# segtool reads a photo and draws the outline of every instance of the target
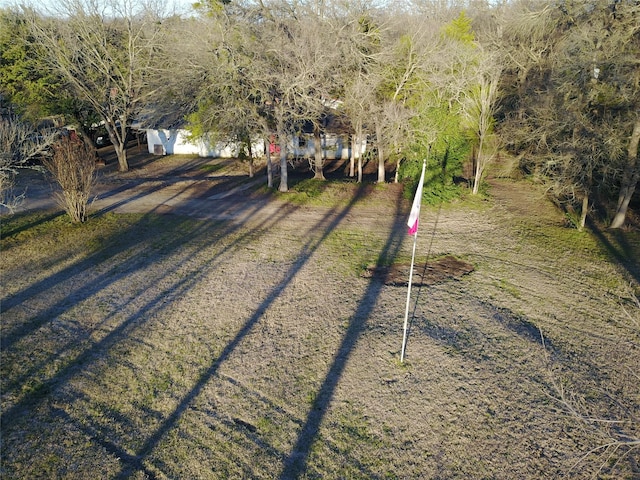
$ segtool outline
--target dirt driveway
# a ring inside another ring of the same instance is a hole
[[[217,171],[223,169],[228,162],[220,159],[169,157],[157,157],[141,154],[131,156],[130,171],[125,173],[117,172],[114,162],[98,168],[97,183],[93,190],[93,198],[90,211],[129,213],[145,213],[149,212],[185,214],[202,218],[225,218],[231,216],[242,216],[242,211],[248,208],[246,204],[241,208],[233,208],[239,196],[249,201],[243,193],[265,179],[260,178],[250,180],[246,174],[233,165],[222,174]],[[26,193],[25,200],[17,211],[51,208],[55,208],[54,187],[51,180],[41,173],[34,171],[23,171],[18,177],[16,191]],[[255,198],[256,202],[265,203],[259,198]]]
[[[387,184],[382,190],[368,180],[359,187],[353,200],[358,204],[358,208],[338,209],[315,206],[311,207],[289,201],[286,194],[276,198],[261,187],[268,185],[264,168],[253,178],[248,177],[248,165],[236,159],[217,159],[183,156],[156,156],[133,147],[129,155],[130,170],[125,173],[117,172],[117,162],[110,146],[99,152],[102,158],[107,158],[107,165],[98,167],[97,181],[89,211],[93,212],[177,214],[204,220],[230,221],[244,225],[258,224],[276,216],[283,222],[302,225],[339,215],[347,222],[377,229],[381,224],[375,221],[382,215],[392,217],[401,212],[403,216],[410,205],[402,198],[402,185]],[[16,212],[57,208],[53,182],[45,174],[34,171],[23,171],[18,177],[17,192],[25,192],[27,196]],[[290,185],[298,178],[312,178],[311,174],[304,163],[289,173]],[[351,201],[352,190],[348,189],[344,193],[344,203]],[[367,202],[358,202],[366,197]],[[278,178],[273,181],[277,187]]]

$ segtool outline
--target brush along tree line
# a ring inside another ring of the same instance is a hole
[[[195,136],[209,135],[246,144],[249,159],[252,139],[259,137],[280,143],[277,158],[268,158],[268,183],[272,186],[272,161],[279,163],[279,190],[287,191],[288,138],[311,124],[315,154],[309,159],[315,178],[323,179],[322,137],[331,127],[358,144],[368,140],[367,156],[378,165],[378,182],[386,181],[386,172],[395,171],[395,180],[415,182],[423,158],[428,158],[425,193],[438,200],[452,197],[459,188],[456,177],[466,177],[473,192],[477,194],[487,167],[503,151],[514,157],[521,172],[545,183],[559,203],[578,213],[581,226],[595,201],[605,206],[611,227],[622,227],[639,178],[638,144],[640,137],[640,5],[633,1],[487,2],[415,2],[410,5],[368,5],[335,1],[311,2],[202,0],[188,13],[161,11],[156,2],[139,2],[62,0],[53,12],[34,8],[0,10],[0,71],[2,102],[27,119],[54,113],[66,114],[81,127],[96,118],[102,121],[114,146],[121,171],[128,170],[126,135],[132,120],[144,118],[151,124],[168,117],[184,120]],[[362,181],[362,155],[353,147],[347,174]]]

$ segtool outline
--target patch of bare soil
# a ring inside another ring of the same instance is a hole
[[[422,266],[416,267],[414,264],[412,278],[412,285],[434,285],[449,280],[459,280],[464,276],[470,274],[475,268],[467,262],[458,259],[452,256],[448,255],[447,256],[427,262]],[[377,279],[387,285],[400,286],[408,286],[411,267],[411,263],[397,263],[389,266],[369,266],[362,272],[362,277]]]

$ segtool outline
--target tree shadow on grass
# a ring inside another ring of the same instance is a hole
[[[608,254],[626,273],[636,284],[638,290],[640,290],[640,234],[633,232],[627,232],[618,229],[613,231],[603,231],[599,225],[588,217],[588,226],[590,230],[604,248]],[[631,236],[635,236],[635,243],[630,241]]]
[[[375,307],[378,296],[384,287],[384,283],[372,279],[359,303],[356,311],[350,320],[342,341],[335,354],[333,360],[322,384],[318,390],[303,426],[298,435],[297,441],[285,462],[284,467],[279,477],[282,480],[286,480],[298,478],[305,474],[308,460],[313,445],[319,434],[320,426],[326,414],[340,379],[346,366],[348,359],[365,327],[368,319]],[[401,202],[397,202],[397,209],[393,226],[385,244],[378,255],[378,267],[382,266],[389,259],[395,257],[401,247],[404,234],[404,219],[400,214]]]
[[[7,297],[2,299],[2,311],[5,313],[29,299],[65,281],[81,272],[92,268],[101,263],[106,258],[113,257],[139,243],[154,240],[144,236],[147,229],[143,229],[142,236],[134,239],[127,240],[127,232],[122,232],[112,241],[112,245],[106,250],[98,250],[84,259],[65,268],[57,273]],[[11,347],[15,342],[27,335],[55,316],[58,311],[66,306],[71,299],[71,294],[56,305],[36,316],[15,330],[5,328],[0,343],[0,349],[4,350]],[[108,271],[99,277],[92,285],[82,289],[81,293],[76,293],[73,298],[74,302],[81,301],[91,296],[119,277]],[[143,191],[111,204],[91,216],[100,216],[113,211],[120,207],[150,195],[162,189],[164,185],[148,187]],[[238,202],[233,206],[235,215],[242,214],[243,218],[248,219],[258,215],[265,205]],[[62,215],[62,212],[56,212],[26,226],[18,226],[4,236],[14,235],[27,228],[31,228]],[[225,209],[227,204],[207,205],[207,214],[212,215]],[[291,211],[292,206],[284,206],[275,218],[283,217]],[[130,189],[130,185],[115,188],[110,194],[123,193]],[[134,270],[137,263],[144,263],[145,259],[137,258],[128,267]],[[152,214],[161,210],[162,204],[150,210]],[[145,217],[137,225],[142,226],[150,217]],[[176,249],[181,247],[181,240],[173,245]],[[179,196],[182,192],[173,193],[173,198]],[[171,242],[164,247],[172,246]]]
[[[350,212],[365,190],[363,185],[346,208],[333,208],[309,229],[311,234],[283,278],[268,294],[250,318],[181,398],[176,408],[144,439],[137,438],[135,452],[127,448],[127,440],[114,441],[135,425],[128,417],[117,419],[114,426],[93,425],[89,418],[72,420],[69,414],[58,413],[65,423],[71,422],[109,453],[120,459],[121,469],[115,478],[127,478],[138,471],[154,479],[154,474],[148,462],[151,454],[170,431],[176,427],[180,419],[212,377],[218,374],[220,366],[259,322],[267,308],[279,297],[310,258]],[[52,373],[46,373],[40,389],[19,393],[14,403],[5,408],[0,418],[3,428],[15,428],[40,405],[44,404],[53,392],[59,392],[77,375],[103,359],[124,340],[142,332],[152,318],[174,300],[186,294],[219,259],[224,250],[215,256],[197,272],[193,272],[159,291],[139,307],[135,305],[135,297],[125,300],[124,307],[131,302],[128,317],[117,319],[118,312],[109,313],[97,328],[109,321],[116,323],[97,341],[77,346],[71,340],[20,377],[9,380],[14,391],[27,377],[41,375],[49,364],[56,364],[58,359],[65,357],[63,365]],[[331,368],[302,427],[294,450],[286,460],[282,478],[303,475],[310,451],[347,360],[374,306],[382,285],[372,282],[363,298],[336,354]],[[76,286],[63,297],[45,306],[24,325],[2,339],[8,349],[16,348],[18,343],[73,306],[97,294],[128,275],[145,269],[149,260],[135,257],[123,268],[118,265],[98,274],[91,285]],[[100,265],[105,260],[123,253],[135,245],[148,243],[155,239],[145,236],[145,223],[157,217],[149,215],[114,238],[106,240],[109,246],[10,297],[13,307],[25,301]],[[169,236],[161,248],[165,256],[179,253],[186,234],[190,239],[202,238],[205,245],[233,234],[242,226],[230,222],[213,226],[209,223],[188,221],[176,228],[180,235]],[[278,225],[291,210],[282,209],[278,214],[264,219],[224,249],[239,248],[244,241]],[[379,258],[394,256],[400,244],[400,229],[394,228]],[[150,285],[157,283],[160,278],[149,278],[144,281]],[[73,403],[78,392],[65,399]],[[11,447],[6,442],[2,449]],[[256,206],[254,214],[261,208]]]
[[[153,313],[166,307],[167,301],[187,292],[199,279],[198,274],[185,277],[157,295],[114,328],[97,343],[88,342],[88,347],[77,354],[71,350],[77,346],[74,340],[63,346],[24,373],[12,379],[5,378],[3,395],[15,390],[18,400],[3,411],[0,420],[3,428],[10,425],[18,417],[43,400],[42,391],[50,391],[63,383],[76,372],[78,364],[86,367],[135,330],[141,328]],[[152,215],[145,215],[141,220],[107,241],[108,247],[100,250],[19,292],[3,302],[3,315],[16,306],[32,297],[45,295],[48,290],[72,279],[77,276],[126,251],[158,241],[157,229],[147,224],[157,218]],[[66,295],[40,310],[28,321],[8,331],[3,327],[1,347],[5,358],[22,339],[32,334],[61,315],[69,309],[148,265],[149,260],[141,254],[129,259],[124,267],[118,263],[98,275],[90,285],[82,284],[68,291]],[[203,238],[205,242],[214,243],[219,238],[231,235],[240,229],[240,225],[229,223],[224,226],[182,218],[173,221],[174,230],[181,233],[173,236],[169,233],[160,247],[164,256],[178,252],[183,247],[185,239],[182,233],[186,229],[189,240]],[[66,366],[40,382],[40,386],[23,395],[18,392],[26,380],[64,356]],[[271,228],[285,217],[289,210],[283,209],[280,215],[263,219],[261,224],[255,225],[255,229],[240,237],[209,261],[214,262],[227,250],[237,247],[261,230]],[[120,312],[112,312],[93,329],[100,329]],[[118,307],[120,311],[137,300],[134,295]],[[148,278],[150,286],[161,279]],[[258,215],[260,207],[256,206],[253,214]],[[164,271],[163,276],[171,273]],[[70,351],[72,358],[68,358]]]
[[[2,228],[1,237],[5,238],[17,235],[22,232],[42,225],[64,215],[64,212],[60,211],[44,213],[35,217],[31,214],[22,213],[16,214],[11,223],[8,231],[6,229],[7,220],[0,221]],[[31,220],[26,222],[22,221],[23,218]]]
[[[252,330],[260,320],[265,312],[281,295],[297,274],[326,239],[338,226],[349,213],[364,192],[364,186],[361,186],[355,194],[350,204],[343,209],[333,208],[318,221],[309,231],[320,233],[320,236],[311,236],[302,246],[297,258],[285,274],[283,280],[268,293],[263,301],[234,337],[201,375],[190,390],[182,398],[178,406],[147,439],[139,449],[136,458],[140,460],[131,465],[124,465],[117,478],[128,478],[134,471],[143,469],[143,463],[159,444],[168,432],[175,427],[184,413],[201,393],[210,380],[217,374],[222,363],[228,359],[241,342]],[[339,366],[338,371],[334,367],[328,376],[330,389],[323,386],[311,412],[318,412],[318,407],[325,411],[338,378],[343,369],[346,357],[355,343],[352,327],[345,337],[348,341],[344,342],[337,356],[340,361],[333,364]],[[302,451],[308,454],[319,423],[309,419],[303,428],[295,451]],[[358,333],[362,329],[365,319],[359,319],[356,329]],[[291,458],[299,458],[299,454],[292,454]],[[371,304],[368,309],[374,308]]]

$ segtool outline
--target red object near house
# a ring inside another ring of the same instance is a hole
[[[269,146],[269,153],[272,154],[279,154],[281,150],[280,146],[276,143],[275,142],[275,137],[271,135]]]

